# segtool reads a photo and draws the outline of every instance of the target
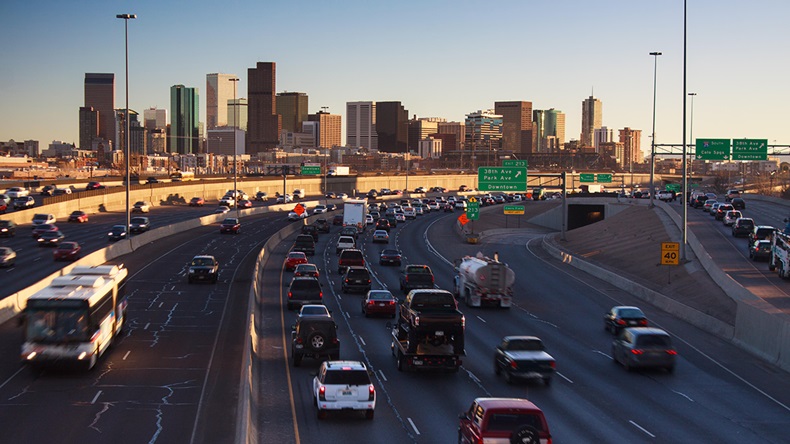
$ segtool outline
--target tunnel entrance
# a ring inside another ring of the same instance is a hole
[[[587,205],[577,204],[568,205],[568,230],[572,230],[578,228],[597,222],[601,221],[605,219],[605,205],[599,205],[591,204]]]

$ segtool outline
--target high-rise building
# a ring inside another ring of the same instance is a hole
[[[145,128],[150,130],[157,129],[166,129],[168,124],[167,109],[161,109],[154,107],[150,107],[152,108],[145,109],[143,113],[143,119]]]
[[[580,141],[583,147],[594,147],[594,130],[602,127],[602,101],[591,96],[582,102],[582,120],[581,139]]]
[[[228,108],[228,126],[238,128],[247,132],[248,124],[248,115],[247,98],[229,99],[227,104]]]
[[[85,106],[87,107],[80,107],[79,114],[79,148],[85,150],[90,150],[94,139],[98,138],[99,130],[99,113],[92,107]]]
[[[556,152],[564,144],[565,134],[565,114],[558,110],[552,108],[548,110],[533,110],[533,148],[534,152],[541,153]]]
[[[461,149],[461,147],[465,145],[465,127],[464,123],[458,122],[437,122],[437,133],[443,135],[449,135],[453,137],[449,138],[442,138],[443,142],[443,151],[457,151]]]
[[[302,122],[307,121],[308,111],[308,98],[307,94],[298,92],[284,92],[276,94],[276,107],[277,113],[282,117],[282,124],[281,131],[296,132],[301,132]]]
[[[433,134],[438,133],[438,127],[439,123],[444,123],[447,119],[433,117],[429,118],[417,118],[415,115],[412,119],[408,121],[408,142],[409,150],[417,152],[420,143]]]
[[[495,102],[495,106],[494,113],[501,116],[502,120],[502,144],[501,148],[506,151],[510,151],[518,155],[524,156],[533,152],[532,143],[532,102],[522,101],[511,101],[507,102]]]
[[[468,146],[465,150],[478,151],[488,151],[499,148],[503,137],[503,116],[496,113],[490,109],[485,111],[481,110],[466,115],[465,124],[465,139]]]
[[[619,142],[623,144],[623,162],[621,166],[625,169],[631,169],[634,164],[642,163],[643,157],[641,150],[641,130],[637,130],[626,127],[619,131]]]
[[[206,75],[206,126],[209,130],[218,127],[229,126],[228,105],[228,101],[234,99],[234,91],[235,83],[230,79],[236,79],[237,75],[231,74],[212,73]]]
[[[378,139],[378,148],[380,152],[405,153],[408,149],[408,112],[399,101],[391,101],[387,102],[376,102],[376,131]]]
[[[369,150],[378,150],[378,139],[376,125],[376,102],[347,102],[346,106],[347,108],[346,116],[347,120],[346,129],[347,133],[346,138],[346,145],[353,148],[363,147]]]
[[[255,68],[248,68],[248,117],[247,154],[256,154],[262,152],[270,151],[278,146],[280,133],[282,126],[281,116],[277,113],[275,88],[276,84],[276,64],[272,62],[258,62]]]
[[[197,88],[189,87],[182,85],[173,85],[170,90],[171,104],[170,142],[169,147],[171,152],[182,154],[196,154],[200,153],[199,105],[199,94]]]
[[[594,140],[593,145],[596,153],[602,154],[601,145],[604,143],[612,142],[614,140],[613,133],[613,129],[607,128],[605,125],[600,128],[596,128],[594,131]]]
[[[339,115],[332,114],[322,111],[308,116],[309,122],[318,122],[318,135],[316,143],[318,147],[329,148],[341,146],[342,130],[342,117]]]
[[[142,155],[146,153],[146,129],[140,120],[139,113],[130,109],[128,113],[129,117],[130,143],[130,154],[133,158],[132,166],[139,164],[134,162]],[[126,152],[126,126],[125,122],[126,114],[126,109],[116,109],[116,123],[117,121],[116,133],[118,136],[118,144],[115,146],[124,153]]]
[[[117,145],[116,135],[115,108],[114,98],[115,92],[114,73],[86,73],[84,81],[84,106],[93,108],[98,114],[99,124],[98,137]]]

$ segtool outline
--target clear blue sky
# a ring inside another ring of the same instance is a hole
[[[169,87],[177,83],[200,88],[201,121],[205,121],[205,74],[219,72],[239,75],[239,97],[246,97],[247,70],[259,61],[277,62],[277,90],[307,92],[312,113],[327,105],[331,113],[344,114],[346,101],[401,101],[411,115],[460,121],[468,113],[493,107],[495,100],[531,100],[534,109],[556,108],[566,113],[566,139],[579,139],[582,101],[593,92],[603,103],[603,124],[616,130],[627,126],[643,130],[642,147],[649,149],[652,113],[653,51],[663,52],[658,61],[657,143],[680,143],[682,135],[682,0],[568,0],[434,1],[430,0],[278,1],[243,0],[213,1],[6,0],[0,3],[0,141],[35,139],[44,147],[53,140],[78,141],[78,108],[83,105],[83,84],[85,72],[116,72],[116,108],[124,107],[124,22],[114,17],[120,13],[137,13],[138,19],[129,22],[130,79],[130,108],[140,111],[150,106],[169,108]],[[785,0],[688,0],[688,91],[697,93],[694,104],[694,137],[765,138],[771,143],[790,144],[790,69],[789,2]]]

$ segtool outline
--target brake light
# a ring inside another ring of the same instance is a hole
[[[395,305],[395,302],[393,301],[388,301],[388,305]]]
[[[518,365],[516,361],[512,361],[511,359],[510,363],[510,367],[513,369],[517,369],[518,367]]]
[[[370,384],[368,387],[368,401],[373,401],[373,397],[376,396],[376,390],[373,386],[373,384]]]
[[[462,316],[461,321],[462,328],[465,328],[465,316]]]
[[[633,349],[632,348],[631,353],[635,355],[639,355],[643,354],[643,350],[639,349]]]
[[[335,337],[335,338],[332,339],[332,343],[334,344],[338,344],[339,343],[339,339]]]
[[[671,349],[667,349],[666,352],[667,354],[672,355],[677,355],[677,352],[676,351]]]
[[[323,292],[319,292],[319,298],[322,298],[323,296]]]
[[[349,279],[345,279],[345,283],[348,283],[349,281]]]
[[[554,361],[550,362],[550,364],[551,368],[555,369],[556,367],[556,363],[557,362]]]
[[[408,274],[405,278],[405,282],[408,282],[409,281],[409,277]]]
[[[415,326],[419,326],[420,322],[420,317],[418,316],[417,315],[414,319]]]
[[[326,387],[324,386],[320,386],[319,388],[319,392],[318,397],[319,395],[319,400],[324,401],[326,400],[326,395],[325,397],[326,391]]]
[[[435,276],[431,275],[431,282],[434,283],[434,277]]]
[[[288,294],[288,298],[292,298],[292,292],[289,291]]]
[[[297,337],[296,339],[296,343],[298,344],[302,344],[303,342],[302,338],[301,337]]]
[[[647,321],[646,319],[642,319],[639,321],[639,325],[643,326],[647,326]]]
[[[618,325],[626,325],[626,322],[622,319],[617,319],[617,321],[616,321]]]
[[[371,283],[371,280],[369,279],[366,281],[369,283]]]

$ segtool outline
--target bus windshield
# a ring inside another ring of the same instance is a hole
[[[88,330],[88,316],[85,309],[69,308],[64,309],[33,309],[28,312],[27,335],[27,340],[32,342],[45,343],[86,342],[90,340],[90,336]]]

